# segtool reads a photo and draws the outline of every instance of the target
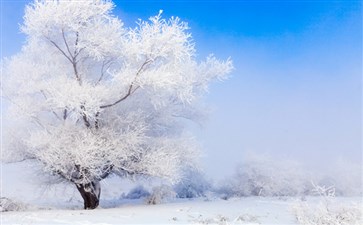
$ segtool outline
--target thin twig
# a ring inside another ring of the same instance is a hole
[[[64,109],[63,118],[65,121],[67,117],[67,109]]]
[[[63,54],[73,65],[73,62],[71,58],[57,45],[54,41],[49,39],[50,38],[46,38]]]
[[[71,52],[68,44],[65,37],[64,30],[63,28],[62,30],[62,35],[65,45],[70,56],[71,59],[72,57],[72,61],[74,61],[74,57]]]
[[[46,38],[64,55],[68,60],[69,60],[73,67],[74,72],[76,79],[79,83],[81,86],[82,82],[81,79],[78,73],[77,66],[77,62],[73,56],[71,55],[72,58],[69,57],[55,42],[47,37]],[[65,39],[65,37],[64,36],[64,40],[68,50],[70,53],[69,47],[68,49],[68,45]]]
[[[86,110],[84,105],[82,105],[79,107],[83,110],[82,115],[83,121],[84,119],[84,123],[88,129],[89,128],[90,128],[91,125],[89,121],[88,120],[87,116],[85,112]]]
[[[76,39],[74,53],[74,58],[76,58],[80,51],[79,50],[77,54],[77,47],[79,39],[79,34],[80,33],[76,32]]]

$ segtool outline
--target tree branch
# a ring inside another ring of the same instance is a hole
[[[68,44],[65,37],[64,30],[63,28],[62,31],[62,36],[66,47],[69,54],[72,59],[72,61],[74,61],[74,57],[71,52]]]
[[[76,79],[79,83],[81,86],[82,84],[82,82],[80,77],[78,73],[77,64],[78,63],[74,61],[73,63],[72,61],[72,64],[74,72]]]
[[[130,85],[128,89],[128,90],[127,94],[118,100],[113,103],[105,105],[100,106],[101,109],[111,107],[119,103],[127,98],[136,91],[139,87],[139,86],[134,89],[136,90],[132,90],[134,86],[134,84],[136,80],[141,73],[145,66],[149,64],[152,61],[150,60],[146,60],[139,69],[136,74],[134,79]]]
[[[80,33],[76,32],[76,38],[75,45],[74,54],[74,58],[76,58],[82,49],[81,50],[77,52],[77,47],[79,40],[79,34]]]
[[[69,57],[54,41],[47,37],[44,37],[47,39],[65,56],[70,62],[72,64],[75,76],[80,85],[82,84],[82,82],[78,73],[77,67],[77,63],[76,59],[70,52],[70,50],[65,38],[63,30],[62,31],[63,37],[68,51],[70,55]],[[76,41],[78,41],[77,39]]]
[[[99,127],[99,118],[98,118],[100,114],[100,112],[97,112],[95,116],[96,117],[95,124],[95,128],[98,129]]]
[[[50,38],[46,38],[63,54],[73,65],[73,62],[71,58],[57,45],[54,41],[49,39]]]
[[[68,116],[67,113],[67,109],[64,109],[63,118],[65,121],[67,117]]]
[[[79,107],[83,110],[82,115],[82,117],[84,121],[84,125],[85,124],[87,128],[90,128],[91,125],[89,121],[88,120],[87,115],[85,113],[86,110],[84,105],[82,105]]]
[[[111,166],[107,166],[105,170],[106,171],[102,173],[104,174],[101,174],[100,178],[103,179],[107,178],[110,174],[112,172],[113,166],[114,165],[109,165]]]
[[[105,71],[105,67],[107,66],[107,70],[112,64],[112,59],[111,59],[107,61],[103,61],[101,69],[101,74],[98,80],[95,84],[96,85],[98,85],[103,78],[104,76]]]
[[[79,34],[80,33],[76,32],[76,38],[74,52],[73,56],[75,64],[76,62],[77,64],[79,60],[77,60],[78,55],[86,48],[84,47],[78,50],[77,48],[79,41]]]
[[[115,105],[119,103],[124,100],[131,95],[131,91],[133,86],[133,84],[131,84],[126,95],[120,99],[116,101],[113,103],[107,105],[103,105],[99,107],[102,108],[100,109],[110,107]]]

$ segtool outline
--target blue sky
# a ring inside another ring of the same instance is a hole
[[[303,161],[310,164],[320,164],[323,160],[323,166],[339,158],[362,162],[362,13],[362,1],[258,1],[218,0],[136,1],[114,1],[116,5],[115,14],[124,21],[125,25],[133,27],[138,18],[145,19],[158,13],[162,8],[164,17],[177,16],[189,23],[195,41],[199,60],[213,52],[218,58],[232,57],[235,69],[230,79],[222,83],[214,83],[205,99],[213,109],[209,119],[202,129],[194,129],[205,149],[204,163],[207,173],[222,176],[231,171],[236,163],[242,160],[246,152],[266,152],[277,157],[287,157]],[[23,8],[28,1],[2,1],[2,57],[10,56],[20,50],[25,38],[18,30],[18,26],[22,21]],[[226,170],[221,170],[221,164]]]

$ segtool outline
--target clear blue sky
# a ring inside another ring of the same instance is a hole
[[[340,157],[362,162],[362,13],[362,1],[298,1],[257,1],[239,0],[153,1],[129,1],[114,1],[116,5],[115,14],[124,21],[126,26],[133,26],[138,18],[145,19],[158,13],[159,9],[164,9],[163,17],[178,16],[190,25],[200,59],[212,53],[221,58],[232,57],[236,68],[229,80],[212,85],[206,100],[214,109],[204,129],[195,131],[205,148],[204,162],[208,173],[217,176],[222,176],[233,169],[235,163],[241,160],[246,152],[267,152],[278,157],[289,157],[302,160],[310,164],[334,160]],[[2,1],[1,21],[2,33],[2,57],[10,56],[19,50],[26,37],[19,33],[18,26],[22,21],[23,8],[28,1]],[[222,164],[225,170],[219,170]]]

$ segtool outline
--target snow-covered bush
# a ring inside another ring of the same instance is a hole
[[[0,212],[15,211],[22,211],[27,209],[27,206],[25,204],[15,201],[12,200],[8,198],[4,197],[0,197]]]
[[[363,224],[362,213],[362,206],[354,204],[337,204],[335,201],[335,187],[328,187],[328,188],[316,185],[315,186],[314,192],[319,195],[322,199],[317,206],[313,206],[305,202],[301,202],[293,207],[293,211],[299,224],[306,225],[356,225]]]
[[[363,174],[363,164],[356,163],[342,160],[338,160],[340,161],[331,163],[330,167],[324,171],[321,172],[316,175],[314,180],[317,185],[322,186],[335,186],[335,196],[362,196],[363,192],[363,182],[362,178]]]
[[[129,191],[129,193],[123,198],[130,199],[137,199],[144,198],[150,196],[150,192],[145,189],[144,186],[140,185],[139,185],[135,187]]]
[[[177,194],[178,199],[179,198],[188,198],[205,197],[205,193],[211,188],[211,183],[207,180],[205,176],[201,171],[193,169],[187,169],[184,174],[184,178],[174,186],[174,189]]]
[[[331,207],[321,202],[318,206],[311,206],[305,203],[305,204],[301,203],[299,206],[295,207],[295,215],[298,222],[303,225],[359,225],[363,224],[361,208],[357,205],[344,206],[336,207]]]
[[[176,197],[176,193],[174,191],[171,186],[165,185],[159,185],[161,186],[154,187],[150,196],[148,196],[146,200],[147,204],[159,204],[167,201]]]
[[[306,194],[309,189],[309,184],[310,186],[308,175],[303,170],[301,166],[295,162],[286,160],[275,160],[267,156],[252,156],[254,157],[247,158],[241,163],[238,166],[234,175],[222,182],[224,183],[217,188],[217,190],[222,196],[222,198],[227,198],[233,196],[293,196]]]

